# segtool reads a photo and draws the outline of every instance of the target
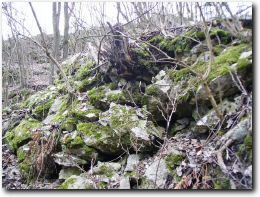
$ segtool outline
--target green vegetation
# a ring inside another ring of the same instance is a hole
[[[222,189],[220,190],[230,189],[230,181],[228,179],[224,179],[222,180],[218,180],[214,182],[214,189]]]
[[[94,106],[98,108],[100,107],[100,102],[105,96],[105,87],[103,86],[101,86],[97,88],[92,88],[92,89],[88,91],[88,95],[90,103]]]
[[[249,134],[247,134],[242,144],[240,144],[238,149],[237,154],[241,159],[242,160],[246,162],[252,162],[253,156],[253,150],[252,152],[253,145],[252,136]]]
[[[237,70],[241,71],[246,69],[251,66],[252,66],[252,62],[248,59],[246,58],[242,58],[238,60],[237,63]]]
[[[36,119],[43,120],[47,115],[54,101],[54,99],[50,100],[49,100],[43,103],[42,103],[35,108],[34,108],[32,112]]]
[[[112,93],[113,94],[108,94],[107,96],[107,100],[110,102],[120,103],[124,103],[128,101],[127,100],[123,92],[114,94]]]
[[[31,130],[38,128],[41,124],[38,120],[32,119],[27,119],[29,120],[25,120],[21,121],[19,125],[12,130],[7,132],[5,136],[6,140],[7,143],[12,151],[16,151],[19,147],[25,144],[30,140],[31,140],[32,134]]]
[[[71,178],[73,177],[69,178],[64,182],[60,185],[59,189],[69,189],[71,185],[72,185],[76,182],[76,178]]]
[[[90,62],[85,65],[81,65],[76,74],[75,79],[75,80],[80,81],[82,81],[86,79],[86,77],[88,77],[90,73],[89,71],[90,71],[94,64],[93,62]]]
[[[247,44],[242,43],[242,44],[236,46],[232,46],[228,48],[215,58],[215,61],[211,68],[211,71],[208,77],[208,81],[210,81],[216,78],[217,77],[227,75],[231,70],[231,65],[237,62],[240,62],[240,69],[248,66],[248,62],[244,63],[244,60],[239,59],[240,56],[242,52],[251,47]],[[180,81],[186,81],[186,85],[183,86],[183,92],[187,92],[187,94],[185,94],[183,98],[179,99],[180,101],[184,101],[189,99],[189,98],[192,94],[192,89],[196,88],[199,86],[200,82],[199,78],[195,74],[191,73],[190,69],[191,69],[197,73],[202,74],[204,74],[206,68],[208,63],[203,61],[201,61],[194,65],[190,68],[185,68],[178,70],[172,70],[168,71],[168,74],[170,78],[174,83],[178,83]]]
[[[145,92],[147,95],[154,96],[159,96],[160,94],[160,90],[158,86],[154,84],[151,84],[153,85],[149,85],[145,90]]]
[[[71,118],[69,117],[65,119],[65,121],[63,120],[61,127],[62,130],[69,131],[74,131],[76,128],[76,124],[77,126],[78,120],[75,118]]]
[[[89,121],[98,120],[99,114],[101,111],[101,110],[93,108],[92,108],[85,110],[81,110],[80,107],[81,106],[80,103],[76,105],[72,110],[72,116],[76,118],[77,120],[84,121]],[[92,114],[92,115],[90,118],[89,115]]]
[[[26,156],[29,151],[29,147],[27,144],[21,147],[17,150],[17,157],[19,162],[25,161],[24,160]]]
[[[225,31],[222,29],[216,28],[212,28],[210,31],[210,38],[212,39],[216,38],[219,39],[222,44],[227,44],[231,42],[232,40],[232,36],[230,32]]]

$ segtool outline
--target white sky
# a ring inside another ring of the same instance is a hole
[[[52,2],[32,2],[33,7],[35,11],[40,24],[44,32],[48,34],[52,34],[53,32],[52,21]],[[29,29],[31,34],[34,35],[40,34],[38,29],[34,18],[33,17],[31,9],[28,2],[14,2],[13,1],[12,6],[20,12],[19,15],[23,14],[25,19],[24,23],[27,29]],[[105,2],[106,6],[105,7],[105,13],[108,17],[110,21],[114,21],[112,20],[116,18],[116,10],[115,6],[116,6],[115,2]],[[6,18],[3,13],[2,16],[2,35],[4,39],[8,38],[8,35],[11,35],[11,32],[7,22]],[[82,11],[83,9],[82,16],[85,18],[83,19],[89,23],[93,23],[90,19],[90,12],[86,12],[89,6],[87,5],[92,4],[96,2],[82,2]],[[62,2],[61,6],[60,25],[60,31],[61,35],[63,35],[64,23],[64,17],[63,6],[64,4]],[[76,3],[76,7],[80,5]]]
[[[35,2],[35,0],[32,4],[34,8],[37,15],[39,21],[42,27],[44,32],[48,34],[52,34],[53,32],[52,21],[52,2]],[[25,21],[25,25],[30,31],[32,35],[36,35],[40,33],[37,27],[34,19],[29,5],[28,2],[13,2],[12,4],[14,8],[23,13],[26,19]],[[104,7],[106,8],[105,12],[108,17],[110,17],[108,19],[110,22],[114,20],[115,21],[117,13],[116,8],[115,9],[116,3],[114,2],[105,2],[106,6]],[[88,22],[88,23],[92,23],[90,15],[93,16],[92,10],[88,11],[86,10],[89,8],[89,4],[94,3],[96,2],[85,2],[82,4],[83,16],[84,20]],[[4,39],[8,38],[8,33],[10,36],[10,29],[7,23],[5,16],[3,14],[2,19],[2,34]],[[62,2],[61,12],[60,23],[60,33],[63,34],[64,23],[63,4]],[[250,5],[253,3],[247,2],[236,2],[236,5]],[[232,10],[236,10],[235,6],[230,6]],[[76,6],[79,5],[76,2]]]

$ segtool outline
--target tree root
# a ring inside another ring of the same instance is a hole
[[[223,160],[222,154],[225,149],[229,147],[228,146],[232,143],[234,142],[232,141],[234,140],[230,139],[220,148],[219,149],[217,152],[217,161],[219,166],[224,173],[228,173],[227,168]]]

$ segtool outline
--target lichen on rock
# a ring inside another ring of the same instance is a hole
[[[33,130],[39,128],[41,124],[38,120],[32,119],[28,119],[20,122],[20,124],[12,130],[7,132],[5,136],[6,141],[12,151],[16,151],[20,146],[22,146],[31,140],[32,136]]]

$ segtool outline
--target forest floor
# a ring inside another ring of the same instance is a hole
[[[22,178],[22,176],[19,170],[19,165],[18,161],[17,156],[10,151],[4,141],[2,141],[2,187],[8,189],[28,189],[28,185],[26,184],[26,180]],[[36,63],[28,66],[31,67],[27,70],[30,70],[29,76],[27,81],[28,87],[32,92],[44,89],[49,85],[49,64],[45,63],[41,64]],[[53,189],[57,184],[51,182],[47,182],[37,181],[38,182],[34,183],[34,188],[36,189],[38,188]],[[19,84],[17,85],[13,85],[9,87],[10,94],[11,93],[17,93],[19,94],[20,89],[20,85]]]
[[[6,144],[3,143],[2,148],[2,187],[7,189],[8,190],[17,189],[15,190],[26,189],[30,189],[30,188],[26,183],[26,181],[22,176],[19,170],[19,165],[18,161],[17,156],[12,153],[8,148]],[[54,180],[50,180],[46,179],[42,180],[43,179],[36,181],[35,181],[33,185],[33,189],[54,189],[61,184],[60,183],[58,179]]]
[[[19,170],[17,157],[8,149],[7,145],[3,143],[2,148],[2,187],[8,189],[25,189],[26,187],[25,181],[22,177]]]

